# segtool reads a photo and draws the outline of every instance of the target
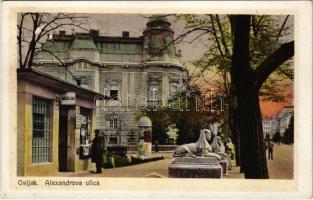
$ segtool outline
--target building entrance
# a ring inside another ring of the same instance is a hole
[[[64,107],[60,107],[59,116],[59,153],[58,157],[59,165],[59,171],[65,172],[67,170],[68,144],[68,108]]]

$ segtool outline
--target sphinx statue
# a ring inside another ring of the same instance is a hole
[[[168,166],[168,173],[169,177],[178,178],[222,178],[222,174],[226,171],[226,163],[221,156],[213,152],[213,150],[209,142],[211,139],[211,131],[207,129],[202,129],[200,133],[199,139],[194,143],[185,144],[180,146],[174,151],[172,163]],[[221,165],[220,162],[225,163],[225,165]]]
[[[232,167],[231,160],[228,154],[225,153],[225,147],[221,139],[221,137],[217,136],[217,132],[216,131],[212,131],[212,138],[210,142],[210,146],[211,146],[213,152],[220,156],[222,159],[227,161],[227,168],[230,170]]]
[[[198,141],[194,143],[184,144],[178,147],[174,152],[174,157],[214,157],[218,160],[220,160],[223,158],[222,157],[215,153],[214,153],[212,148],[208,141],[210,141],[211,137],[211,131],[208,129],[204,129],[200,131],[200,135]]]

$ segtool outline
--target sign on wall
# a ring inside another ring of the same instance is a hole
[[[61,95],[61,105],[76,105],[76,93],[74,92],[66,92],[65,94]]]

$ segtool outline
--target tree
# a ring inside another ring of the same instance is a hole
[[[165,144],[169,137],[167,133],[168,132],[168,128],[171,123],[171,121],[167,112],[167,111],[162,110],[164,111],[148,111],[146,112],[146,116],[147,116],[151,119],[152,123],[152,139],[153,143],[158,140],[159,144]]]
[[[175,95],[172,103],[179,102],[181,110],[171,110],[170,114],[171,120],[176,126],[178,130],[178,134],[176,142],[178,144],[183,144],[195,142],[199,138],[200,130],[209,127],[209,123],[213,120],[213,116],[216,112],[211,109],[206,107],[208,107],[207,103],[210,103],[209,108],[212,102],[212,108],[217,106],[218,101],[214,101],[210,102],[205,97],[199,88],[195,86],[191,86],[187,84],[187,91],[183,91]]]
[[[87,30],[83,27],[84,21],[87,17],[74,14],[60,13],[55,14],[41,13],[33,13],[29,12],[27,13],[21,13],[19,16],[19,22],[17,26],[17,30],[18,52],[18,60],[20,68],[31,68],[33,65],[33,60],[36,52],[41,46],[41,42],[45,36],[49,36],[52,40],[52,33],[60,28],[75,27],[80,29]],[[51,54],[60,61],[57,56],[48,50],[41,49]]]
[[[215,92],[224,95],[225,107],[223,114],[224,121],[229,127],[230,135],[235,146],[236,152],[236,163],[240,166],[240,156],[239,152],[240,146],[240,136],[238,132],[237,117],[235,113],[235,109],[237,102],[236,91],[234,86],[230,79],[230,69],[232,57],[232,50],[233,46],[235,25],[233,20],[234,16],[230,15],[208,15],[179,15],[178,18],[184,20],[186,24],[184,33],[177,37],[177,42],[181,42],[181,36],[188,37],[187,34],[193,35],[187,39],[189,43],[199,40],[208,47],[208,51],[204,54],[202,58],[192,63],[195,67],[191,74],[192,84],[200,85],[200,88],[204,90],[209,86],[214,88]],[[250,56],[250,62],[253,69],[279,46],[280,39],[288,34],[289,26],[285,26],[289,16],[286,16],[283,22],[280,26],[278,20],[266,15],[260,16],[252,16],[251,24],[252,30],[250,34],[251,41],[249,50]],[[270,76],[262,86],[260,93],[262,100],[281,101],[285,99],[284,87],[280,87],[284,82],[285,77],[293,79],[293,72],[288,63],[284,63]],[[199,34],[194,34],[195,31]]]
[[[263,140],[262,123],[259,101],[259,92],[262,85],[273,71],[277,69],[282,64],[293,56],[294,52],[294,43],[293,41],[283,44],[275,51],[269,55],[254,69],[251,67],[249,50],[250,48],[250,36],[251,16],[247,15],[240,15],[232,17],[235,28],[234,35],[234,40],[231,70],[231,78],[236,90],[237,103],[235,110],[237,117],[240,136],[241,165],[245,174],[245,178],[268,178],[268,173],[266,160],[265,147]]]
[[[280,132],[275,132],[275,133],[272,138],[272,141],[276,143],[280,143],[281,141],[281,137]]]

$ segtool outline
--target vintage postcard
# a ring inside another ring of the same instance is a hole
[[[312,2],[204,2],[150,2],[2,2],[1,82],[1,198],[226,198],[312,198],[312,15]]]

